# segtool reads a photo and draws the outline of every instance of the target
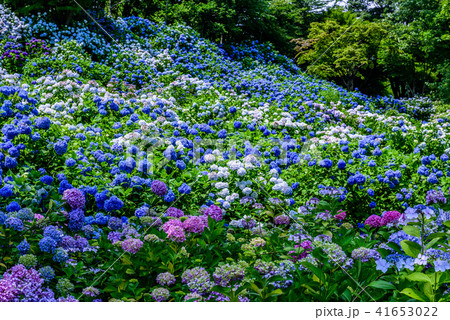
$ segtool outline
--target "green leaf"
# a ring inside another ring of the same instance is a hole
[[[428,236],[427,239],[427,240],[431,240],[437,238],[447,237],[448,235],[449,234],[442,232],[438,232],[440,233],[434,233]]]
[[[322,283],[325,283],[326,281],[325,274],[320,269],[316,267],[312,264],[308,262],[304,262],[301,264],[313,272],[313,274],[317,276]]]
[[[447,228],[450,228],[450,220],[443,223]]]
[[[421,237],[421,233],[419,229],[416,227],[408,225],[407,225],[403,227],[403,231],[407,234],[412,236],[420,238]]]
[[[400,244],[406,254],[411,257],[416,258],[421,251],[421,249],[422,249],[420,245],[412,241],[407,240],[403,240]]]
[[[431,279],[426,275],[422,273],[418,272],[416,272],[411,274],[405,277],[411,281],[422,282],[426,282],[431,283]]]
[[[428,299],[424,294],[413,288],[406,288],[400,292],[412,298],[423,302],[428,301]]]
[[[256,292],[259,294],[261,294],[262,290],[263,289],[257,288],[259,287],[255,284],[253,283],[250,283],[250,287]]]
[[[434,238],[426,245],[425,249],[429,249],[430,248],[435,244],[441,239],[441,237],[437,237],[435,238]]]
[[[400,245],[399,247],[396,243],[390,242],[388,242],[387,245],[398,253],[402,253],[402,251],[400,247]]]
[[[378,280],[371,282],[368,286],[375,288],[387,290],[394,290],[395,288],[395,287],[392,283],[382,280]]]
[[[281,289],[277,289],[271,292],[272,293],[267,294],[268,297],[273,296],[275,296],[283,294],[282,290]]]

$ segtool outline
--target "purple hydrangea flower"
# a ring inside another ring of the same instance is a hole
[[[179,218],[183,216],[184,216],[184,212],[181,210],[174,207],[169,207],[166,212],[167,216],[172,217]]]
[[[208,272],[204,268],[200,267],[196,267],[191,269],[187,269],[182,275],[182,283],[186,284],[191,292],[197,293],[201,295],[207,292],[211,289],[212,285],[210,281],[210,276]]]
[[[163,182],[158,180],[154,180],[151,185],[151,191],[155,193],[156,195],[160,196],[164,196],[168,191],[166,184]]]
[[[217,221],[219,221],[223,219],[223,216],[221,208],[216,205],[211,205],[210,207],[205,210],[204,211],[204,215],[208,216]]]
[[[25,268],[23,265],[19,264],[14,266],[3,274],[3,278],[0,281],[0,301],[3,302],[26,301],[30,302],[47,301],[55,301],[53,291],[42,286],[44,281],[40,276],[39,272],[32,268],[30,269]]]
[[[204,231],[205,225],[205,221],[198,216],[190,216],[182,223],[182,227],[188,232],[190,232],[200,234]]]
[[[84,194],[81,190],[74,188],[70,189],[68,189],[64,191],[62,199],[65,200],[70,205],[72,209],[80,209],[84,207],[86,200]]]
[[[381,221],[382,219],[380,216],[376,215],[371,215],[365,220],[364,224],[374,228],[380,227],[383,225]]]
[[[277,225],[289,225],[290,222],[290,218],[286,215],[280,215],[275,217],[274,222]]]

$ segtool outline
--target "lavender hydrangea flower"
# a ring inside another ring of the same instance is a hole
[[[376,263],[376,270],[383,271],[381,272],[386,273],[388,269],[392,266],[392,264],[383,259],[379,259],[375,261]]]
[[[213,274],[213,278],[216,284],[224,287],[229,285],[232,281],[238,281],[243,279],[245,275],[245,270],[243,266],[238,264],[227,264],[216,268]]]
[[[429,190],[426,195],[426,201],[427,205],[430,204],[435,204],[439,202],[445,204],[446,202],[446,198],[443,192],[439,190]]]
[[[351,257],[355,260],[359,260],[362,262],[366,262],[372,259],[377,260],[381,258],[381,256],[376,250],[368,248],[360,247],[361,248],[354,249],[352,252]]]
[[[209,273],[202,267],[196,267],[191,269],[187,269],[182,275],[182,283],[187,284],[190,291],[202,295],[210,290],[212,286]]]
[[[434,265],[436,273],[437,272],[445,272],[448,270],[450,270],[450,263],[448,260],[444,260],[438,259],[434,261]]]
[[[175,276],[169,272],[159,274],[156,278],[156,282],[161,285],[164,286],[170,286],[174,284],[176,280]]]
[[[158,302],[166,301],[170,296],[170,291],[164,288],[155,288],[151,293],[152,298]]]
[[[26,269],[23,265],[19,264],[14,266],[3,274],[3,278],[0,281],[0,302],[27,301],[32,302],[45,301],[55,301],[53,291],[42,286],[44,282],[39,273],[34,269]]]
[[[183,228],[178,226],[172,226],[168,229],[167,234],[167,238],[173,241],[178,242],[183,242],[186,240],[186,236],[185,232]]]
[[[86,296],[93,297],[97,297],[95,296],[99,295],[99,290],[96,288],[92,286],[90,286],[83,289],[82,294]]]
[[[143,242],[139,239],[130,238],[125,240],[122,243],[122,249],[130,253],[135,254],[142,248],[143,244]]]

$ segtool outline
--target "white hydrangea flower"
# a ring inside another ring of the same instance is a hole
[[[212,154],[208,154],[204,156],[204,158],[205,162],[209,163],[213,163],[216,159],[214,155]]]
[[[228,188],[229,184],[228,186],[228,183],[224,182],[217,182],[215,185],[215,186],[217,189],[221,189]]]
[[[246,170],[243,168],[239,168],[237,171],[238,176],[242,177],[243,176],[246,174]]]
[[[238,170],[238,169],[243,167],[243,164],[238,160],[232,160],[227,163],[227,166],[232,170]]]
[[[229,189],[227,188],[222,189],[219,193],[218,191],[218,194],[219,196],[224,197],[228,195],[229,195]]]

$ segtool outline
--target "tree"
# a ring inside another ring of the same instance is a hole
[[[382,19],[386,15],[393,12],[395,9],[395,4],[396,0],[347,0],[345,7],[348,11],[361,14],[363,15],[365,19],[368,19],[372,21],[376,19]]]
[[[421,95],[430,93],[430,84],[443,81],[446,77],[445,65],[450,61],[450,20],[448,0],[443,1],[435,0],[397,0],[394,12],[386,18],[390,25],[389,35],[382,44],[380,56],[380,62],[389,79],[394,95],[398,97],[405,96]]]
[[[297,45],[296,49],[298,53],[298,63],[306,67],[309,73],[314,74],[320,77],[342,83],[348,90],[353,90],[357,80],[364,80],[371,71],[377,68],[378,51],[382,40],[387,32],[384,25],[381,23],[365,21],[358,19],[356,15],[338,10],[333,10],[327,20],[323,22],[312,23],[308,39],[299,39],[294,41]]]

